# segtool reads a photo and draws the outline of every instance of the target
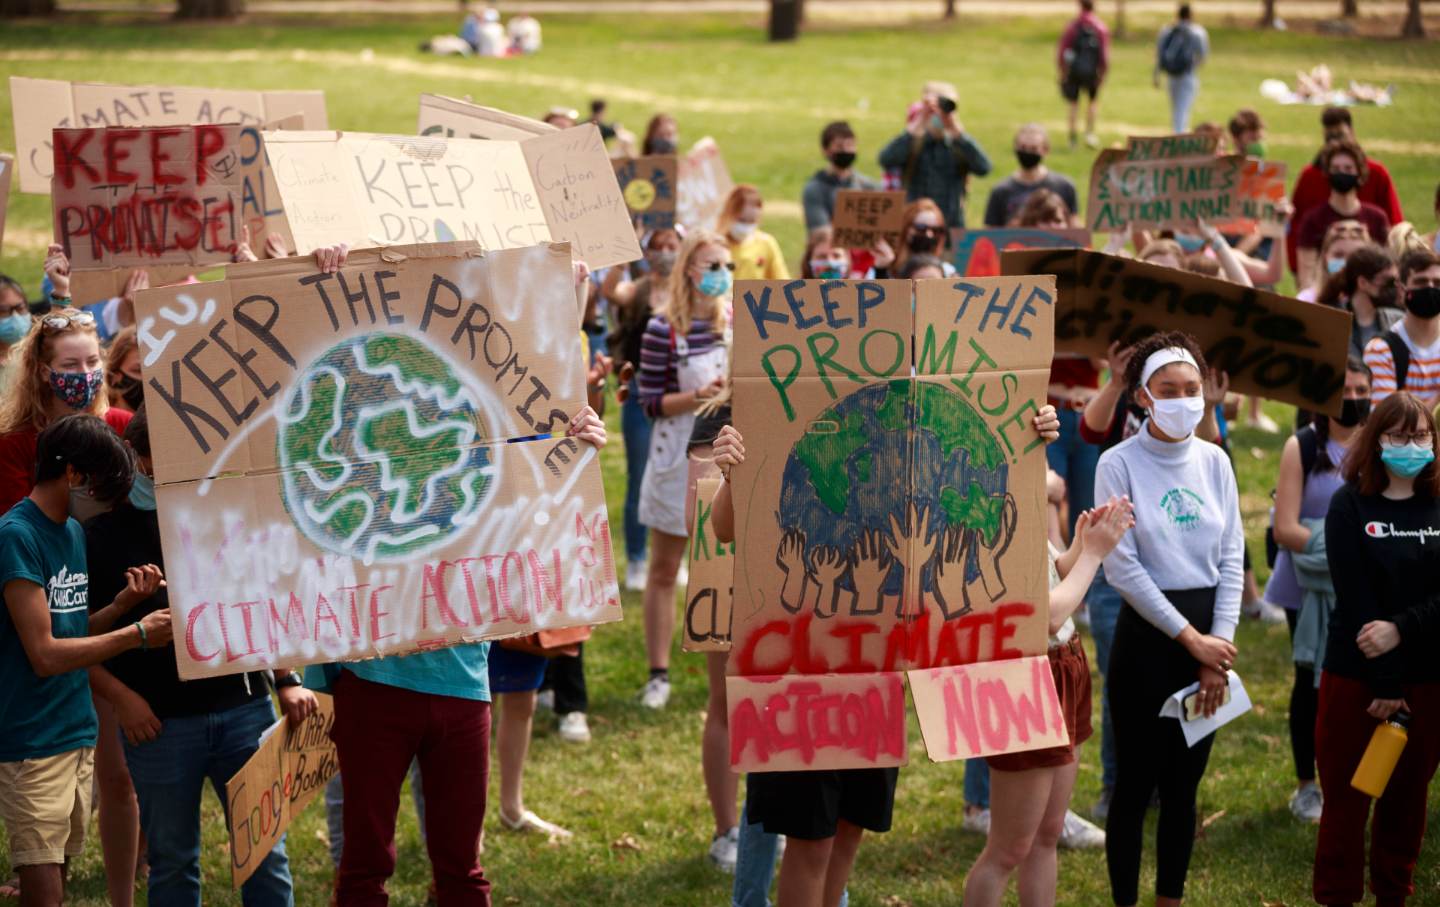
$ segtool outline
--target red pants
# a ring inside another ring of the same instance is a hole
[[[1365,712],[1374,697],[1367,683],[1325,672],[1322,676],[1315,736],[1319,776],[1325,799],[1318,837],[1313,878],[1313,896],[1324,905],[1350,905],[1364,898],[1365,828],[1372,799],[1351,787],[1350,781],[1379,722]],[[1427,787],[1440,762],[1440,684],[1405,685],[1404,697],[1412,712],[1407,743],[1382,797],[1375,801],[1370,850],[1371,889],[1380,907],[1402,904],[1413,891],[1413,875],[1425,831]]]
[[[339,873],[338,902],[342,907],[383,907],[389,903],[385,885],[397,863],[394,836],[401,787],[412,759],[417,755],[426,793],[426,839],[440,907],[490,907],[490,884],[477,860],[477,847],[486,809],[491,703],[421,693],[370,682],[344,670],[334,685],[335,718],[331,735],[337,747],[344,798],[344,846]]]

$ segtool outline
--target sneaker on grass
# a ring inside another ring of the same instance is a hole
[[[627,563],[623,588],[627,591],[643,591],[646,584],[648,571],[646,560],[629,560]]]
[[[990,810],[986,808],[973,812],[967,811],[962,824],[964,830],[988,836],[990,828]]]
[[[665,708],[670,697],[671,691],[671,685],[668,679],[662,676],[655,676],[650,678],[642,689],[640,696],[641,704],[648,708],[657,710]]]
[[[564,741],[574,743],[588,743],[591,739],[591,733],[588,727],[587,715],[583,712],[576,711],[559,716],[558,735]]]
[[[1106,836],[1104,831],[1094,824],[1080,816],[1072,810],[1067,810],[1062,833],[1057,844],[1062,848],[1075,850],[1104,848]]]
[[[712,864],[726,873],[734,874],[738,857],[738,848],[739,826],[731,827],[724,835],[715,835],[709,848],[708,857]]]
[[[1299,820],[1309,823],[1319,823],[1323,808],[1323,794],[1319,786],[1314,781],[1303,783],[1290,798],[1289,805],[1292,814]]]

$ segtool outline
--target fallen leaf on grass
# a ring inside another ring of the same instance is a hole
[[[881,901],[882,907],[911,907],[911,903],[897,895],[888,895]]]
[[[1252,712],[1257,716],[1263,717],[1266,714],[1267,710],[1265,706],[1259,703],[1252,703]]]
[[[1208,828],[1214,823],[1226,815],[1227,811],[1228,810],[1222,809],[1204,818],[1201,824],[1202,829]]]
[[[1264,451],[1258,447],[1250,447],[1250,455],[1257,460],[1263,460],[1265,456]]]
[[[1268,900],[1262,898],[1260,907],[1287,907],[1284,901],[1277,900]]]
[[[611,843],[611,848],[615,850],[629,850],[637,852],[643,851],[644,847],[632,834],[626,833]]]
[[[518,896],[510,895],[505,898],[504,904],[509,905],[517,905],[522,903],[520,898]]]

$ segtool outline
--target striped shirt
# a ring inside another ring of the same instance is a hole
[[[1440,396],[1440,340],[1428,347],[1419,348],[1409,336],[1403,319],[1392,328],[1409,350],[1410,358],[1403,389],[1429,403],[1434,403]],[[1373,377],[1372,400],[1378,403],[1397,389],[1395,366],[1389,345],[1382,335],[1370,340],[1364,351],[1364,360]]]
[[[641,343],[640,360],[637,376],[640,404],[644,412],[653,419],[661,417],[661,399],[667,393],[680,392],[678,377],[679,352],[672,343],[672,327],[663,316],[654,316],[648,322]],[[722,337],[713,331],[711,320],[692,320],[684,349],[689,356],[707,352],[721,343]]]

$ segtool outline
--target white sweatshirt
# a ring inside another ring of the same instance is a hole
[[[1135,509],[1135,525],[1104,560],[1105,578],[1143,618],[1174,639],[1189,623],[1161,592],[1218,587],[1210,634],[1232,641],[1238,621],[1243,585],[1243,536],[1234,471],[1224,451],[1218,445],[1192,437],[1180,443],[1163,442],[1150,435],[1147,421],[1139,432],[1104,453],[1099,460],[1094,501],[1099,505],[1113,496],[1129,495]]]

